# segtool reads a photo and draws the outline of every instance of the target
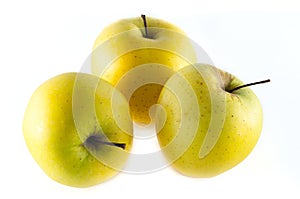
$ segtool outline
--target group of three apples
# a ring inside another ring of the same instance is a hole
[[[121,171],[129,155],[133,143],[133,122],[144,124],[155,122],[158,140],[162,151],[169,163],[178,171],[188,176],[199,177],[208,177],[217,175],[233,167],[240,162],[251,152],[259,137],[262,126],[262,111],[259,101],[253,92],[248,88],[241,88],[242,82],[229,73],[220,70],[211,65],[198,63],[196,51],[191,41],[182,30],[165,21],[143,16],[141,17],[121,20],[105,28],[96,40],[91,57],[92,74],[78,73],[65,73],[52,78],[43,83],[33,94],[26,109],[23,124],[23,132],[28,147],[33,157],[46,174],[54,180],[66,185],[78,187],[86,187],[98,184],[110,178]]]

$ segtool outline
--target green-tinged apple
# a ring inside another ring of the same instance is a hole
[[[106,27],[97,38],[94,44],[92,56],[92,73],[100,76],[118,88],[125,96],[129,101],[131,113],[134,121],[138,123],[148,124],[152,122],[149,114],[149,110],[152,105],[156,104],[159,95],[163,85],[166,81],[174,72],[183,67],[196,62],[196,53],[191,41],[181,29],[171,23],[158,19],[143,15],[140,17],[124,19],[116,22]]]
[[[23,132],[25,140],[30,152],[35,160],[47,175],[54,180],[63,184],[76,187],[87,187],[95,185],[107,180],[115,175],[121,170],[127,159],[132,145],[132,121],[130,115],[128,102],[125,97],[110,84],[96,76],[82,73],[64,73],[48,80],[38,87],[31,97],[25,112],[23,123]]]
[[[257,97],[254,93],[248,86],[260,83],[268,82],[269,80],[245,85],[236,77],[213,66],[204,64],[196,64],[185,67],[180,70],[167,81],[159,97],[158,104],[164,108],[157,109],[156,123],[157,135],[159,143],[165,156],[170,162],[174,169],[187,176],[196,177],[211,177],[222,173],[232,168],[246,158],[253,149],[259,138],[262,127],[262,110],[261,105]]]

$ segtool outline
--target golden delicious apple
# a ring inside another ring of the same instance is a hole
[[[42,84],[33,94],[29,102],[24,116],[23,127],[23,132],[26,143],[33,157],[46,174],[54,180],[63,184],[76,187],[86,187],[95,185],[104,181],[117,174],[125,163],[132,145],[132,121],[130,117],[128,102],[123,95],[110,84],[96,76],[82,73],[65,73],[52,78]]]
[[[262,127],[262,109],[259,100],[249,87],[238,87],[244,84],[236,77],[226,72],[220,70],[210,65],[202,64],[195,64],[181,69],[167,81],[160,95],[158,102],[161,108],[157,110],[156,123],[157,135],[159,143],[166,158],[172,165],[174,169],[185,175],[195,177],[210,177],[215,176],[230,169],[246,158],[255,146],[259,138]]]
[[[149,114],[149,110],[152,105],[156,104],[159,95],[163,85],[170,76],[177,70],[185,66],[196,62],[196,54],[193,46],[190,40],[181,29],[170,23],[162,20],[150,17],[146,18],[143,14],[142,17],[131,18],[118,21],[110,25],[103,30],[97,38],[94,44],[92,56],[92,73],[100,76],[121,90],[121,91],[129,101],[132,117],[135,122],[147,124],[151,122]]]

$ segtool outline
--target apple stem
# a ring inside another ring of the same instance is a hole
[[[143,20],[145,31],[145,37],[148,38],[148,30],[147,26],[146,15],[142,14],[141,17]]]
[[[266,80],[260,81],[247,84],[236,87],[228,91],[229,93],[233,93],[232,92],[242,88],[251,86],[259,84],[267,83],[271,81],[272,80],[268,79]]]
[[[126,144],[124,143],[120,143],[106,142],[102,142],[102,144],[113,146],[115,146],[123,149],[124,150],[125,150]]]
[[[123,149],[124,150],[126,146],[126,144],[124,143],[118,143],[106,141],[103,140],[103,136],[99,135],[92,135],[88,137],[83,144],[83,145],[89,149],[97,149],[102,145],[106,145],[118,147]]]

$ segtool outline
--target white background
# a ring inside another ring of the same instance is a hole
[[[1,159],[0,170],[1,195],[33,198],[130,198],[179,198],[186,197],[209,198],[254,198],[270,197],[300,198],[300,156],[299,105],[300,93],[298,88],[300,71],[300,4],[295,1],[193,1],[185,0],[178,4],[174,1],[113,1],[51,1],[47,2],[27,0],[23,1],[0,1],[0,33],[1,99],[0,108],[1,134],[0,155]],[[118,19],[138,16],[142,13],[169,21],[179,26],[208,53],[217,67],[227,70],[246,82],[250,82],[271,78],[272,83],[258,86],[252,88],[260,98],[264,111],[264,127],[258,144],[246,160],[226,173],[210,179],[197,179],[185,177],[168,168],[154,173],[143,175],[132,175],[123,173],[108,181],[95,187],[84,189],[71,188],[57,183],[48,178],[36,164],[27,150],[22,133],[22,121],[25,108],[32,93],[42,82],[60,73],[79,70],[86,57],[90,53],[94,40],[103,27]]]

